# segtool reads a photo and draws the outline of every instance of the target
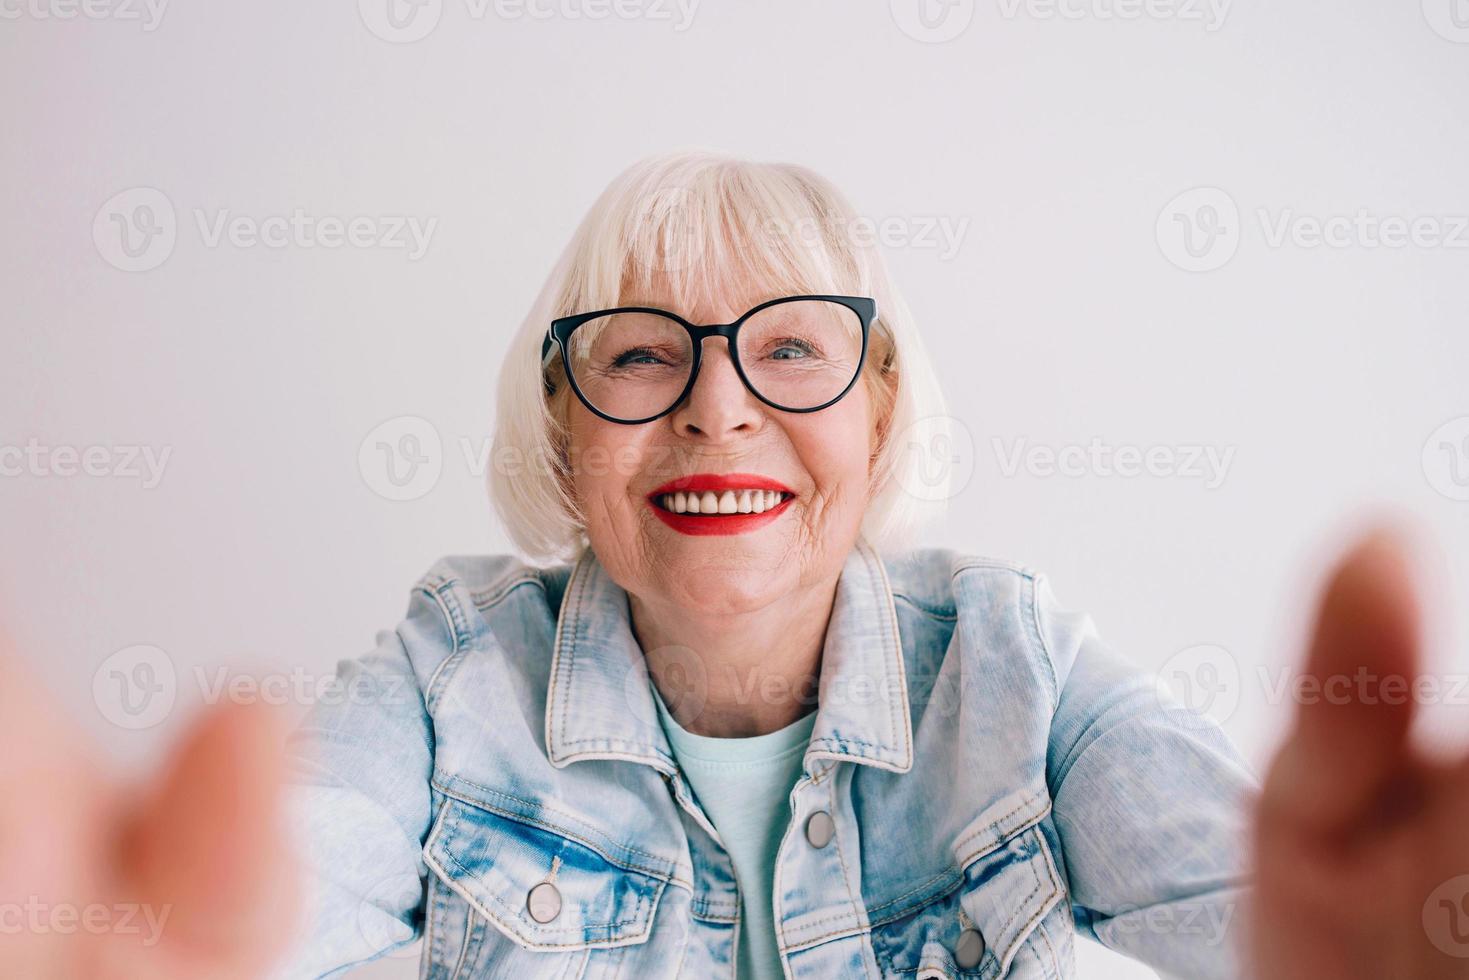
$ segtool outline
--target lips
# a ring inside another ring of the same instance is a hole
[[[728,473],[722,474],[705,473],[685,476],[671,480],[655,489],[648,495],[650,499],[665,494],[680,492],[701,492],[710,491],[718,493],[728,490],[737,491],[743,489],[775,491],[786,495],[795,496],[794,491],[782,483],[761,475],[745,473]]]
[[[794,491],[780,482],[757,474],[739,473],[712,474],[706,473],[680,477],[663,484],[647,495],[648,503],[657,517],[673,529],[687,535],[723,535],[745,533],[769,524],[785,511],[795,496]]]

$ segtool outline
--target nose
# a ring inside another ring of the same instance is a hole
[[[691,392],[670,416],[676,432],[685,437],[720,441],[757,432],[764,416],[761,404],[745,386],[736,371],[727,340],[719,337],[706,338],[698,374]]]

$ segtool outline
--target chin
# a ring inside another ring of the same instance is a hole
[[[790,590],[780,571],[781,563],[777,557],[770,565],[752,565],[741,563],[737,565],[703,564],[683,570],[677,568],[671,569],[674,581],[670,583],[672,594],[680,595],[684,606],[711,614],[733,614],[760,609]]]

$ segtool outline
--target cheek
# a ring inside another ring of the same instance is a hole
[[[642,471],[648,453],[644,445],[647,437],[640,427],[621,426],[598,418],[583,410],[570,420],[569,460],[572,472],[572,483],[589,525],[610,520],[622,520],[630,511],[630,488]]]
[[[601,508],[596,504],[615,492],[617,484],[627,482],[616,464],[617,438],[611,430],[614,426],[583,411],[575,414],[571,420],[568,453],[573,485],[578,498],[589,517]]]
[[[817,489],[831,495],[839,494],[842,499],[861,502],[868,477],[872,443],[871,422],[866,399],[850,398],[827,410],[810,416],[807,424],[802,426],[797,447],[806,468]]]

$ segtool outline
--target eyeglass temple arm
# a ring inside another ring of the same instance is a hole
[[[543,341],[542,372],[545,391],[549,395],[555,393],[556,387],[554,383],[546,373],[550,367],[558,351],[557,346],[549,328],[547,334]]]

